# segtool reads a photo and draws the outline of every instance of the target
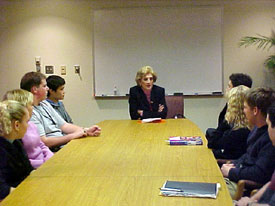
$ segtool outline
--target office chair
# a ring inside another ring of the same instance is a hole
[[[185,118],[184,115],[184,102],[183,95],[179,95],[181,96],[165,96],[166,104],[168,108],[167,117],[165,118],[170,119]]]

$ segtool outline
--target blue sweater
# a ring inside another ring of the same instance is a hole
[[[264,184],[270,180],[273,172],[275,168],[275,147],[273,146],[268,134],[267,125],[257,129],[257,130],[254,134],[249,137],[247,146],[248,144],[247,152],[238,159],[233,162],[236,168],[230,169],[228,178],[232,181],[237,182],[241,179],[245,179],[254,181],[260,183]]]

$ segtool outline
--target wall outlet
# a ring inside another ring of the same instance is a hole
[[[66,67],[67,66],[63,65],[60,67],[61,71],[61,75],[66,75]]]
[[[80,74],[80,66],[78,65],[74,65],[75,71],[76,74]]]
[[[54,66],[47,65],[46,67],[45,65],[45,73],[48,74],[54,74]]]

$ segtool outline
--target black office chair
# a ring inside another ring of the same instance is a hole
[[[184,116],[184,102],[183,95],[179,96],[165,96],[166,104],[168,109],[167,116],[166,118],[169,119],[186,118]]]

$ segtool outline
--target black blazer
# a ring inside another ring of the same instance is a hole
[[[242,156],[246,152],[247,144],[247,139],[250,132],[251,131],[247,128],[240,128],[236,130],[233,130],[231,126],[224,120],[223,124],[220,124],[218,128],[209,133],[205,134],[208,141],[208,148],[209,148],[213,149],[214,156],[218,159],[237,159]]]
[[[165,89],[156,85],[153,85],[151,93],[151,102],[150,102],[152,110],[150,108],[149,101],[148,103],[147,98],[142,89],[140,86],[135,86],[131,88],[130,87],[129,108],[130,115],[132,120],[161,117],[163,119],[165,119],[167,115],[167,108],[165,98]],[[162,112],[158,112],[159,104],[164,105],[164,108]],[[139,110],[143,110],[143,115],[142,117],[136,112]]]
[[[33,169],[25,152],[22,146],[22,142],[20,140],[16,140],[15,139],[13,143],[11,143],[4,138],[0,136],[0,200],[5,198],[9,193],[10,189],[10,187],[15,187],[21,183],[30,173]]]
[[[220,113],[218,119],[218,126],[222,125],[225,120],[225,116],[227,109],[227,102],[223,109]]]

